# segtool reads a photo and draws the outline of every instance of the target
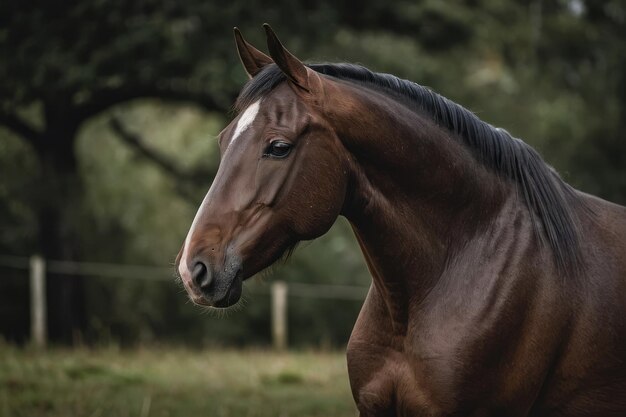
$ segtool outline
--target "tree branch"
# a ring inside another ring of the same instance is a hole
[[[158,98],[171,101],[185,102],[194,103],[209,111],[224,112],[228,110],[228,106],[219,102],[212,96],[203,92],[195,92],[163,87],[135,85],[128,88],[105,89],[94,92],[87,101],[77,106],[79,120],[85,120],[102,112],[117,104],[140,98]],[[237,97],[232,97],[232,102]]]
[[[145,145],[142,139],[137,134],[131,133],[117,117],[113,116],[109,122],[110,127],[117,136],[133,149],[154,163],[167,173],[179,180],[205,185],[209,179],[215,177],[215,171],[198,169],[192,170],[186,170],[182,168],[176,163],[165,156]]]
[[[41,133],[17,116],[17,115],[0,110],[0,125],[4,126],[19,136],[30,142],[31,144],[36,145],[40,141]]]

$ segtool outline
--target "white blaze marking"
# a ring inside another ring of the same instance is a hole
[[[235,131],[231,140],[231,145],[235,142],[240,135],[250,126],[255,119],[258,113],[260,106],[260,100],[258,100],[249,106],[244,112],[239,119],[236,126]]]
[[[200,217],[206,202],[208,200],[211,190],[208,191],[195,216],[185,241],[183,252],[179,266],[180,272],[183,277],[188,276],[190,279],[191,271],[189,271],[187,264],[188,249],[191,239]],[[260,99],[249,106],[242,114],[237,122],[233,136],[230,143],[229,148],[235,141],[254,121],[258,113],[260,106]]]
[[[187,262],[188,250],[192,235],[200,217],[200,214],[208,198],[209,194],[208,192],[200,205],[185,240],[183,252],[179,266],[179,272],[183,278],[187,277],[191,278],[191,272],[188,268]]]

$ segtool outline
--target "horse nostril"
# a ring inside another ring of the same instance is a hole
[[[202,262],[197,262],[194,267],[193,271],[192,276],[193,281],[199,286],[201,290],[207,291],[211,285],[213,280],[212,275],[209,271],[206,265]]]

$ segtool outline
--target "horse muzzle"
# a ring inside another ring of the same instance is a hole
[[[242,292],[242,263],[239,257],[231,255],[227,256],[222,267],[218,267],[208,259],[200,256],[197,256],[187,262],[183,262],[178,266],[178,270],[188,294],[193,302],[200,305],[221,308],[225,308],[231,306],[240,300]]]

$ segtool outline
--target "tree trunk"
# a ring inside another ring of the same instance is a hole
[[[37,151],[40,163],[40,173],[41,177],[39,195],[36,208],[38,220],[38,238],[39,250],[46,259],[70,261],[80,259],[79,249],[80,245],[77,223],[82,201],[82,189],[74,147],[77,128],[71,124],[64,124],[60,129],[58,124],[49,126]],[[75,335],[85,327],[83,292],[84,284],[81,277],[49,273],[47,287],[49,339],[54,343],[72,343]]]

